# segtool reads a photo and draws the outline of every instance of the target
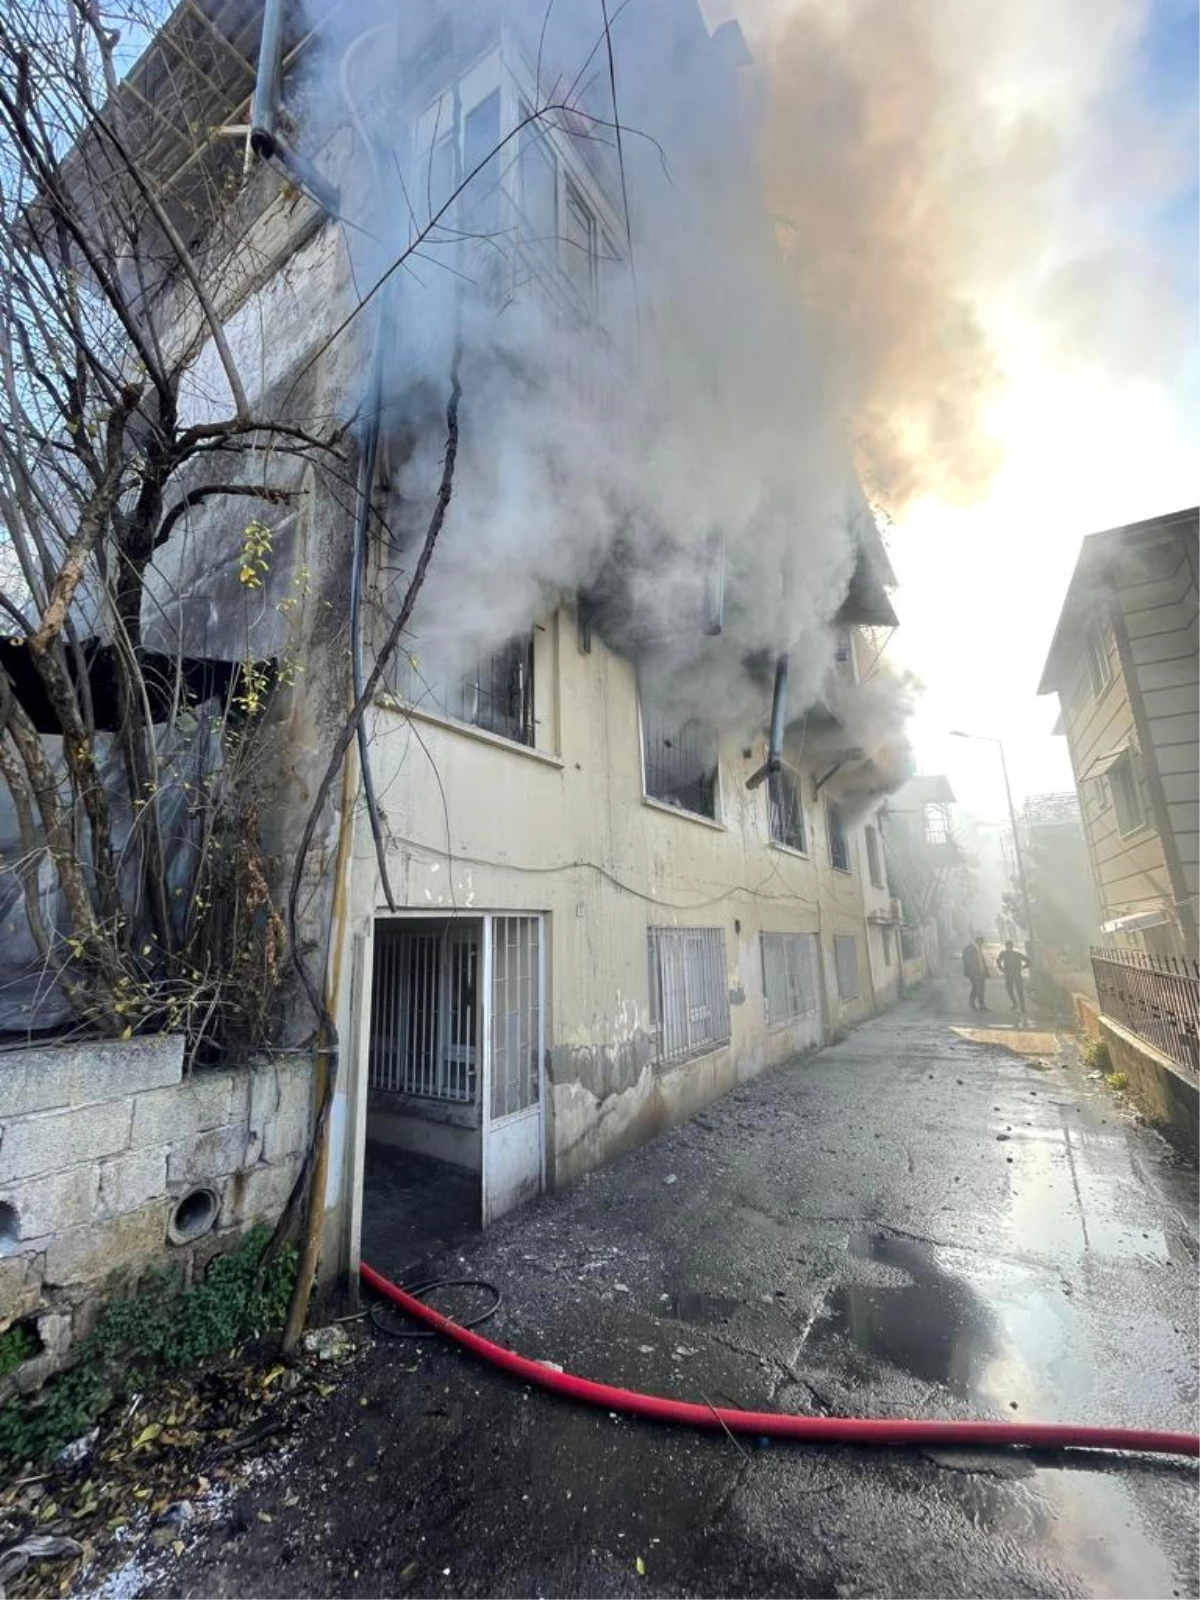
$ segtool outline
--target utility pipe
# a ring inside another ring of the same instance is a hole
[[[787,652],[781,652],[776,662],[768,752],[766,762],[756,770],[746,782],[747,789],[757,789],[767,777],[780,771],[782,766],[782,749],[786,723],[789,656]]]
[[[560,1372],[509,1350],[454,1322],[361,1263],[361,1281],[411,1315],[502,1370],[530,1384],[591,1405],[659,1421],[761,1437],[871,1446],[902,1445],[1114,1450],[1200,1456],[1200,1438],[1196,1434],[1146,1429],[1023,1422],[955,1421],[797,1416],[779,1412],[756,1412],[681,1401],[646,1394]]]
[[[339,217],[341,194],[279,135],[277,125],[282,76],[283,0],[264,0],[255,87],[251,107],[250,145],[260,158],[275,162],[333,218]]]

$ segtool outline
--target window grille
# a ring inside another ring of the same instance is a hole
[[[497,916],[492,920],[491,1117],[495,1120],[535,1105],[539,1097],[539,919],[535,916]]]
[[[453,1102],[471,1103],[475,1100],[479,937],[477,925],[455,923],[437,930],[379,925],[375,935],[368,1080],[370,1088]]]
[[[673,928],[651,927],[648,931],[651,1028],[655,1043],[655,1059],[661,1062],[679,1060],[728,1042],[731,1035],[723,930],[716,928]]]
[[[718,741],[715,729],[695,719],[678,722],[642,702],[643,747],[646,795],[691,812],[714,818],[716,814]]]
[[[763,932],[760,936],[766,1024],[771,1025],[817,1012],[819,1005],[819,981],[814,935]]]
[[[801,852],[806,852],[807,848],[804,814],[799,782],[785,767],[771,774],[768,779],[768,797],[770,836],[773,841]]]
[[[518,743],[531,746],[535,743],[533,679],[533,634],[516,637],[496,651],[481,653],[464,673],[448,686],[424,676],[419,658],[404,661],[401,668],[401,694],[413,704],[481,728]]]
[[[827,817],[829,837],[829,851],[831,864],[836,870],[850,871],[849,852],[843,817],[840,808],[830,801],[827,806]]]

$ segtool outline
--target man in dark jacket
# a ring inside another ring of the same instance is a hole
[[[982,935],[978,935],[973,942],[964,947],[962,954],[963,972],[970,985],[969,1004],[971,1008],[982,1012],[987,1010],[986,1004],[985,985],[989,971],[984,954],[984,940]]]
[[[1026,1013],[1022,972],[1031,965],[1025,954],[1017,950],[1012,939],[1008,939],[1003,950],[997,959],[997,965],[1005,981],[1006,991],[1014,1010],[1024,1017]]]

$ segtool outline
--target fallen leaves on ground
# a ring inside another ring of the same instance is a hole
[[[84,1574],[89,1590],[104,1571],[130,1557],[142,1542],[182,1554],[192,1519],[191,1504],[238,1480],[242,1462],[264,1446],[276,1447],[335,1392],[328,1364],[305,1355],[288,1364],[233,1360],[172,1381],[114,1407],[100,1423],[95,1441],[79,1460],[61,1462],[43,1472],[26,1472],[0,1487],[0,1552],[40,1539],[46,1555],[29,1559],[10,1575],[4,1593],[33,1600],[69,1595]]]

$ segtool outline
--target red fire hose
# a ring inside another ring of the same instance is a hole
[[[466,1329],[409,1294],[363,1263],[360,1269],[363,1282],[415,1318],[508,1373],[538,1387],[608,1410],[684,1425],[771,1438],[864,1445],[1014,1446],[1043,1449],[1075,1448],[1200,1456],[1200,1435],[1147,1429],[1018,1422],[951,1421],[817,1417],[716,1407],[653,1396],[564,1373],[512,1352]]]

